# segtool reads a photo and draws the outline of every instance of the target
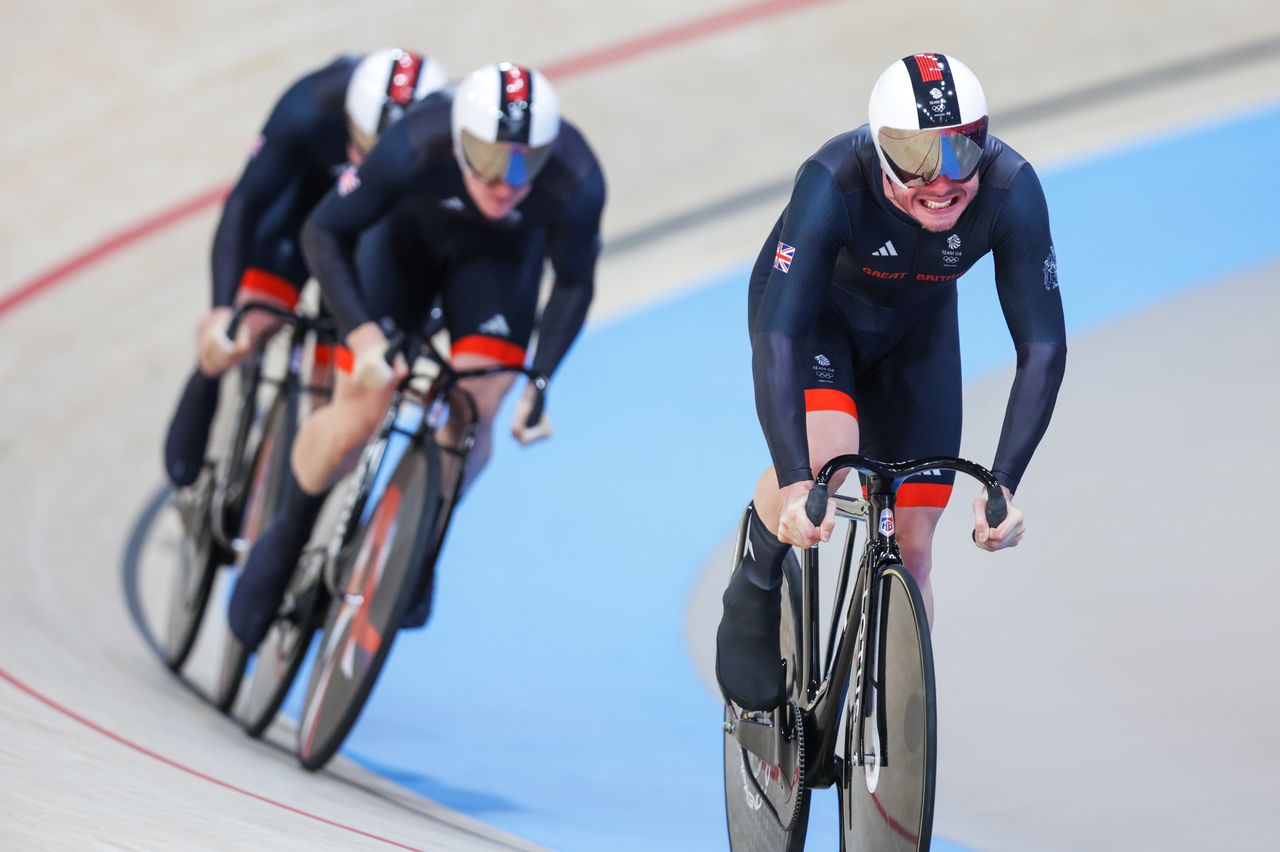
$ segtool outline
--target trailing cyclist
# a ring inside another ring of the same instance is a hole
[[[164,449],[165,468],[173,485],[185,488],[196,481],[204,461],[211,424],[217,406],[220,375],[246,356],[274,324],[265,314],[248,317],[234,342],[225,336],[235,305],[256,299],[292,309],[311,274],[298,246],[303,220],[346,168],[359,163],[381,133],[413,103],[444,86],[448,78],[438,63],[423,56],[398,49],[384,49],[362,56],[344,56],[294,82],[279,99],[250,151],[249,160],[226,201],[214,239],[212,251],[212,308],[198,324],[196,339],[198,362],[184,389],[170,425]],[[316,358],[321,363],[329,353],[321,349]]]
[[[784,555],[791,546],[807,547],[831,537],[833,505],[815,528],[804,508],[815,471],[835,455],[858,452],[885,461],[958,453],[961,430],[961,378],[957,310],[957,280],[988,252],[994,253],[997,292],[1017,353],[1017,367],[992,468],[1010,499],[1049,423],[1065,367],[1066,345],[1056,259],[1044,195],[1032,165],[988,131],[987,101],[978,80],[964,64],[944,54],[923,52],[894,63],[880,76],[871,93],[868,124],[830,140],[800,167],[789,203],[765,242],[750,278],[748,311],[757,410],[773,461],[756,486],[745,545],[724,596],[724,614],[717,634],[717,677],[730,699],[746,710],[772,710],[786,697],[779,651],[780,590]],[[934,531],[951,493],[954,472],[910,478],[898,492],[896,531],[905,566],[914,576],[932,615],[931,548]],[[976,544],[989,552],[1017,545],[1024,533],[1023,515],[1010,501],[1008,518],[993,530],[985,523],[985,491],[973,502]]]
[[[333,403],[306,420],[298,436],[280,513],[252,550],[230,601],[229,622],[238,639],[252,649],[264,638],[330,488],[379,424],[408,365],[398,355],[389,362],[385,322],[411,335],[421,326],[435,298],[440,297],[452,343],[451,362],[456,369],[523,364],[536,321],[538,336],[532,367],[552,376],[581,329],[592,299],[605,187],[600,165],[577,128],[560,118],[556,92],[540,73],[519,65],[485,65],[464,79],[453,93],[427,100],[386,133],[369,155],[319,203],[303,231],[303,249],[345,339]],[[477,404],[479,422],[463,487],[484,467],[492,447],[492,420],[513,379],[498,375],[465,383]],[[519,401],[512,432],[523,445],[551,434],[546,415],[532,427],[527,424],[534,395],[530,387]],[[537,314],[540,279],[548,259],[555,273],[553,290],[539,318]],[[422,601],[405,623],[419,626],[427,615]]]

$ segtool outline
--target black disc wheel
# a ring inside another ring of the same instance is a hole
[[[860,709],[851,686],[845,715],[846,725],[845,771],[840,793],[842,849],[852,852],[901,852],[928,849],[931,841],[936,768],[936,708],[932,649],[924,604],[914,579],[900,566],[890,566],[880,573],[872,596],[871,645],[867,663],[868,679]]]
[[[242,492],[244,496],[238,511],[238,533],[236,547],[241,563],[261,532],[274,520],[280,506],[283,487],[289,472],[291,443],[296,427],[297,396],[287,391],[277,396],[267,413],[254,457],[243,478]],[[219,710],[227,713],[234,703],[245,673],[249,652],[228,629],[222,651],[222,656],[212,701]]]
[[[173,502],[181,518],[182,533],[178,561],[169,594],[167,625],[162,648],[165,664],[175,672],[179,671],[186,661],[194,645],[210,595],[218,563],[209,522],[209,509],[214,479],[207,467],[195,484],[175,495]]]
[[[354,725],[376,681],[425,565],[429,562],[438,518],[442,507],[438,457],[431,441],[406,450],[381,493],[371,493],[360,529],[339,555],[337,590],[328,608],[323,635],[312,671],[299,725],[297,752],[303,767],[317,771],[332,757]]]
[[[275,620],[255,654],[238,712],[241,723],[250,737],[259,737],[267,730],[285,700],[306,656],[328,599],[322,578],[323,559],[305,557],[291,580],[281,609],[282,615]]]
[[[744,747],[740,741],[739,727],[751,724],[741,720],[741,710],[726,704],[723,758],[726,817],[731,852],[799,852],[804,849],[808,822],[810,791],[803,787],[804,732],[798,702],[804,687],[799,683],[800,611],[800,569],[793,552],[789,552],[784,563],[783,601],[780,640],[782,656],[786,663],[790,702],[769,716],[773,729],[756,729],[783,739],[776,751],[781,757],[776,761],[763,757]]]

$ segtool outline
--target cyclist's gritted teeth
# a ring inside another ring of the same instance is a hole
[[[959,201],[960,195],[958,192],[938,198],[931,198],[921,197],[917,199],[920,204],[928,210],[933,211],[938,211],[945,210],[954,206]]]

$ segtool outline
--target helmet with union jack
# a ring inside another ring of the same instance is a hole
[[[893,63],[878,79],[871,93],[868,116],[871,135],[885,174],[899,186],[909,187],[926,185],[943,176],[962,183],[976,172],[987,139],[988,115],[986,98],[979,80],[968,67],[953,57],[939,53],[919,53]]]
[[[396,48],[388,48],[371,52],[358,63],[347,86],[345,97],[345,109],[348,121],[349,139],[361,153],[368,153],[384,130],[400,118],[412,103],[443,87],[448,81],[447,75],[438,62],[422,55]]]
[[[455,155],[461,168],[485,183],[505,183],[518,187],[532,181],[548,160],[559,132],[560,116],[557,94],[547,79],[538,71],[510,63],[500,63],[479,68],[461,81],[453,97],[451,120]]]

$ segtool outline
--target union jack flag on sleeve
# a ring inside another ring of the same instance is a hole
[[[794,259],[795,248],[780,241],[779,240],[775,256],[773,267],[778,270],[784,273],[789,272],[790,266]]]

